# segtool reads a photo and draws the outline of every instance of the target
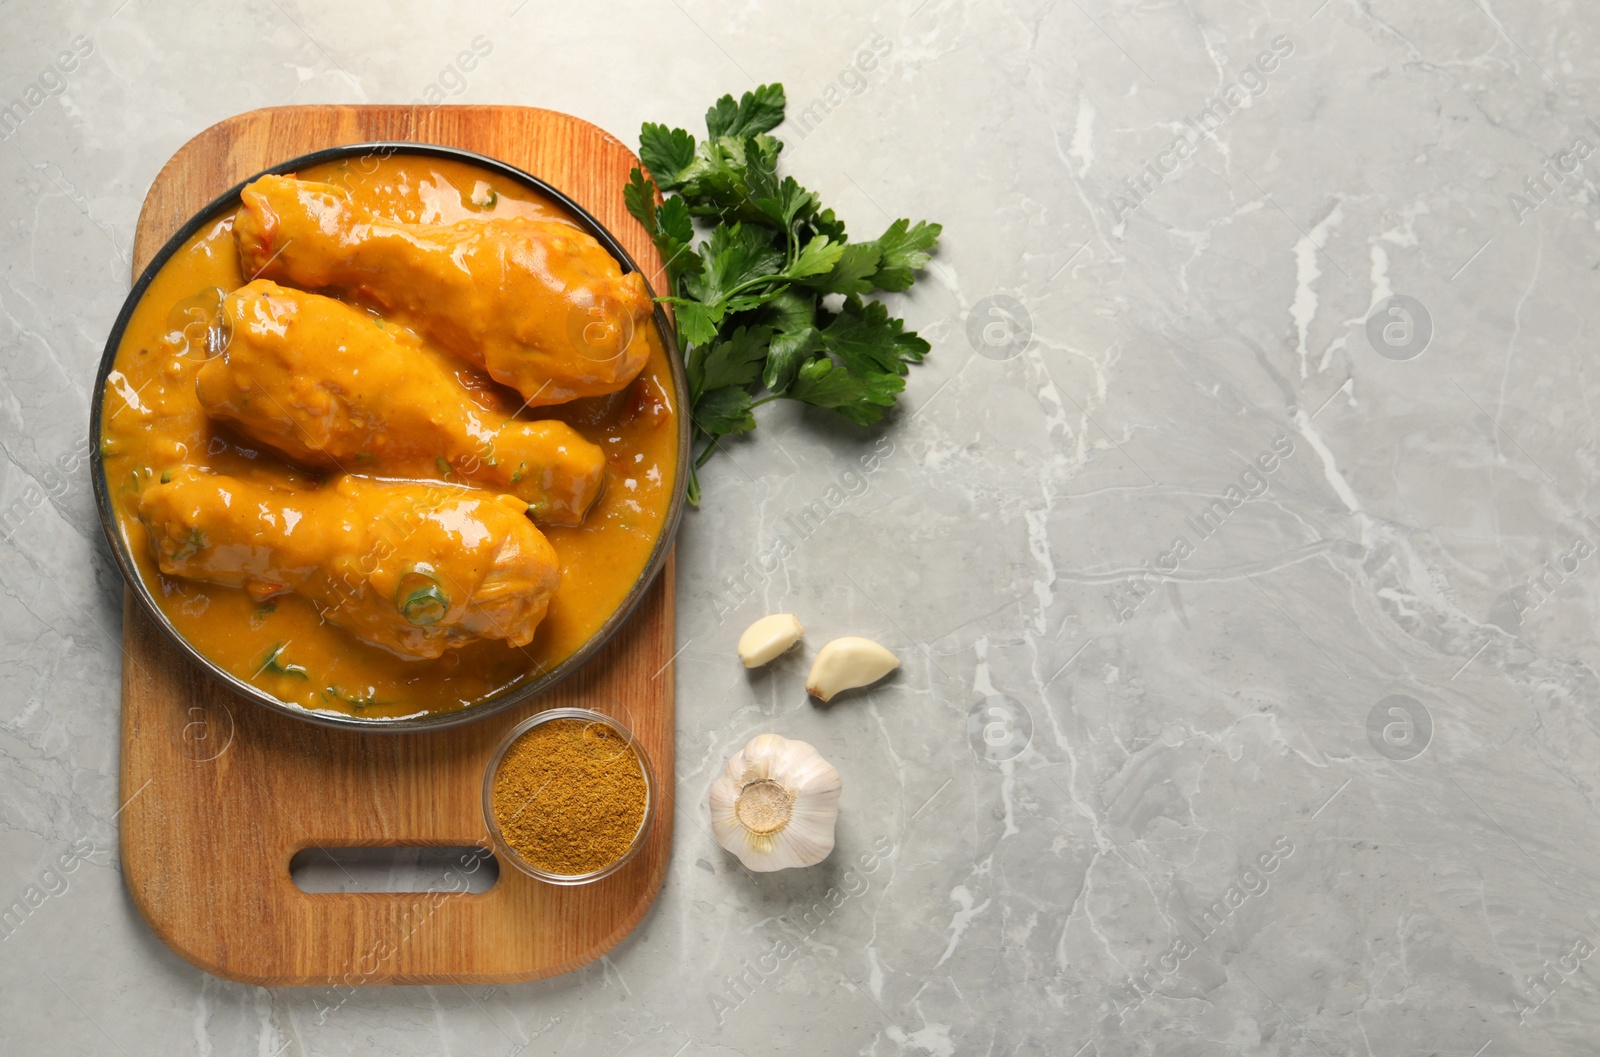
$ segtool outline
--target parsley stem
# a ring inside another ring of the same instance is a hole
[[[781,272],[776,274],[756,276],[737,284],[725,291],[718,300],[725,302],[745,290],[762,284],[789,283],[793,281]]]
[[[716,449],[722,436],[718,435],[712,437],[710,443],[701,453],[694,462],[694,466],[696,469],[704,465]]]

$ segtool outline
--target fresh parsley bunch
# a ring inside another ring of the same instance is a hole
[[[666,265],[667,302],[673,305],[690,389],[693,442],[699,451],[690,469],[688,500],[698,507],[699,486],[695,471],[713,454],[722,437],[755,429],[754,408],[780,397],[834,410],[859,425],[876,423],[902,390],[909,364],[920,362],[931,346],[868,294],[908,289],[927,262],[942,230],[939,224],[896,219],[876,241],[849,243],[843,222],[791,177],[777,177],[777,160],[784,144],[767,133],[783,121],[786,103],[783,86],[772,83],[735,99],[725,94],[706,114],[707,138],[698,144],[690,132],[649,122],[641,127],[640,157],[653,179],[634,167],[624,194],[628,210],[650,233]],[[696,243],[695,217],[711,227],[708,236]],[[666,196],[657,207],[657,186]]]

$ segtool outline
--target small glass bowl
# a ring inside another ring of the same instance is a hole
[[[566,707],[544,710],[514,726],[498,744],[486,768],[482,790],[482,804],[485,823],[498,857],[528,875],[551,884],[570,886],[594,882],[617,872],[633,859],[643,846],[652,826],[656,799],[654,775],[648,757],[631,731],[616,719],[590,709]],[[530,863],[505,840],[496,819],[493,807],[494,779],[504,758],[512,746],[526,733],[542,724],[563,719],[573,719],[606,725],[620,735],[639,761],[644,780],[646,799],[644,813],[637,832],[621,856],[605,866],[590,872],[572,875],[551,873]]]

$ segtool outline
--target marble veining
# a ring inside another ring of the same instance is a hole
[[[1591,6],[1569,0],[1187,2],[906,0],[886,5],[657,3],[394,5],[103,0],[73,6],[15,0],[0,7],[0,765],[0,1047],[9,1054],[699,1054],[1426,1055],[1590,1054],[1600,1029],[1600,861],[1594,805],[1600,786],[1596,388],[1589,383],[1600,253],[1600,65]],[[934,346],[886,429],[868,432],[796,407],[763,407],[761,429],[711,462],[679,543],[677,837],[666,887],[640,929],[602,959],[562,978],[515,986],[263,990],[208,977],[166,949],[143,925],[121,886],[116,850],[120,582],[94,516],[84,442],[94,366],[124,295],[139,202],[165,159],[208,124],[252,107],[329,102],[516,103],[573,111],[631,142],[643,119],[693,126],[714,97],[782,80],[792,101],[785,166],[866,236],[901,214],[943,222],[945,243],[923,283],[893,303]],[[764,730],[812,741],[845,778],[838,850],[821,867],[750,875],[710,839],[704,794],[729,753]],[[885,684],[821,708],[804,697],[805,655],[747,674],[732,649],[749,621],[779,609],[802,615],[812,649],[836,634],[868,634],[900,653],[903,668]]]

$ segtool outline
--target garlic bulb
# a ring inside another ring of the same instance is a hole
[[[825,859],[833,849],[841,786],[840,774],[809,744],[766,733],[755,738],[732,757],[708,794],[713,832],[719,844],[736,855],[747,868],[760,872],[812,865]]]

